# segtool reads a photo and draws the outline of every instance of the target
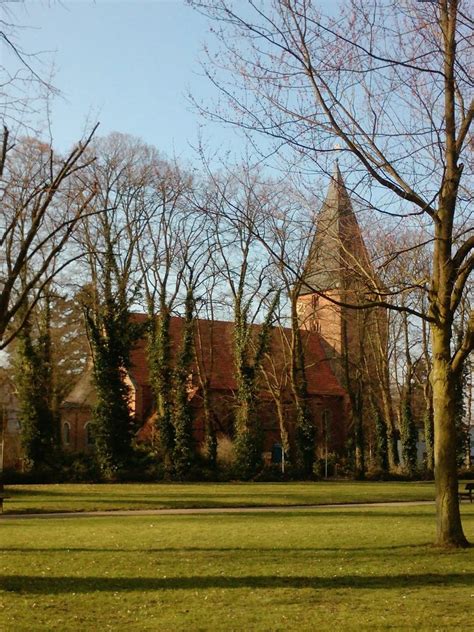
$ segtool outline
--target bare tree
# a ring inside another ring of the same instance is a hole
[[[86,189],[81,184],[83,169],[94,161],[88,150],[93,133],[75,147],[66,158],[58,157],[51,147],[35,140],[26,139],[13,146],[9,144],[8,130],[4,128],[0,161],[0,196],[2,211],[0,226],[0,245],[2,252],[0,259],[0,348],[5,348],[16,336],[42,293],[44,287],[76,257],[63,252],[81,218],[88,212],[90,204],[96,193],[94,186]],[[24,305],[28,305],[29,309],[21,311]]]
[[[194,458],[192,411],[189,399],[189,378],[195,358],[195,323],[197,295],[208,274],[207,266],[212,249],[206,216],[196,204],[193,178],[186,171],[171,163],[162,162],[154,166],[146,193],[146,211],[142,218],[141,239],[138,245],[138,253],[148,315],[148,356],[150,368],[150,380],[156,403],[156,420],[154,426],[155,447],[164,464],[167,475],[185,479],[189,474],[189,468]],[[184,314],[179,327],[173,326],[172,315]]]
[[[40,119],[47,111],[47,101],[59,92],[51,82],[49,76],[52,72],[48,66],[48,55],[43,51],[39,52],[25,49],[22,43],[22,34],[28,27],[21,24],[22,19],[20,7],[25,3],[15,3],[8,0],[0,0],[0,117],[3,124],[7,126],[15,137],[27,130],[29,134],[36,134]]]
[[[217,244],[215,259],[227,286],[230,297],[234,322],[233,331],[233,348],[234,374],[236,383],[235,400],[234,448],[236,469],[243,478],[251,478],[261,465],[262,442],[263,437],[261,424],[257,411],[257,391],[263,362],[270,343],[270,334],[280,293],[275,290],[269,277],[270,263],[261,246],[248,225],[263,224],[265,214],[262,210],[268,202],[268,192],[265,187],[259,185],[257,173],[251,174],[246,170],[224,176],[213,178],[214,197],[207,201],[207,211],[213,221]],[[261,324],[258,330],[252,325],[260,320]]]
[[[225,0],[193,3],[216,21],[224,52],[214,58],[225,65],[233,82],[221,86],[232,103],[233,122],[249,130],[259,132],[308,157],[315,165],[326,152],[333,151],[335,138],[341,144],[345,167],[359,183],[358,189],[378,211],[410,221],[411,216],[422,217],[426,234],[431,243],[431,270],[426,285],[429,303],[427,313],[417,314],[430,323],[433,359],[431,377],[434,407],[436,496],[437,500],[437,544],[443,546],[467,546],[458,509],[454,388],[457,376],[474,343],[474,313],[459,345],[453,339],[453,320],[474,264],[472,222],[464,212],[470,199],[468,141],[474,110],[471,75],[467,64],[473,27],[462,0],[439,0],[431,2],[407,2],[347,0],[336,18],[323,18],[312,0],[277,0],[267,4],[249,0],[241,13]],[[369,303],[390,306],[390,290]],[[209,71],[210,77],[217,83],[216,75]]]

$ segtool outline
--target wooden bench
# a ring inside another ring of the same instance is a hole
[[[465,499],[469,499],[471,503],[473,502],[474,484],[474,483],[467,483],[465,486],[464,491],[460,491],[459,494],[459,500]]]

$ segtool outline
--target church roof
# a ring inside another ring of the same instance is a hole
[[[215,392],[234,392],[237,386],[235,376],[233,357],[233,346],[234,324],[226,321],[195,319],[195,334],[197,360],[204,375],[209,378],[210,389]],[[319,334],[313,331],[301,330],[303,347],[305,351],[307,386],[309,396],[325,395],[340,397],[345,395],[345,391],[336,377],[326,356]],[[135,387],[142,392],[142,409],[136,411],[139,418],[143,418],[150,413],[152,400],[146,338],[141,338],[136,344],[131,354],[131,365],[129,369],[129,375]],[[274,371],[281,376],[285,370],[288,374],[291,370],[290,346],[292,331],[286,328],[275,328],[272,332],[269,353],[271,357],[271,366],[268,358],[264,363],[264,368]],[[63,408],[93,408],[97,402],[92,367],[89,367],[62,403]],[[170,332],[172,351],[172,356],[176,355],[181,345],[184,321],[181,317],[172,317],[170,323]],[[192,371],[194,385],[199,387],[198,366],[194,364]],[[134,322],[142,323],[148,318],[145,314],[132,314]],[[266,387],[262,379],[260,395],[265,398]],[[253,325],[254,334],[258,334],[260,325]]]
[[[234,391],[236,386],[233,356],[234,323],[225,321],[196,319],[196,355],[201,369],[210,380],[210,389],[217,391]],[[306,356],[306,367],[309,395],[345,395],[344,391],[333,372],[322,346],[321,340],[317,332],[301,331]],[[272,331],[270,350],[273,365],[277,371],[282,371],[285,367],[290,370],[289,346],[291,339],[291,330],[276,328]],[[146,342],[143,338],[137,344],[131,355],[131,375],[138,384],[149,385],[149,370],[146,351]],[[184,320],[178,317],[171,317],[170,329],[173,353],[177,352],[181,343]],[[133,319],[140,320],[145,319],[144,315],[135,314]],[[197,365],[193,371],[194,376],[193,381],[197,383]],[[256,334],[260,325],[252,325]]]
[[[370,266],[369,260],[358,223],[343,179],[338,164],[336,163],[327,195],[317,219],[315,234],[310,249],[304,275],[304,283],[300,292],[301,295],[312,293],[314,289],[322,291],[344,286],[345,276],[354,269],[357,261],[362,261],[364,265]]]
[[[92,407],[96,405],[97,401],[96,391],[93,380],[93,373],[92,368],[90,365],[87,370],[86,370],[62,403],[62,406],[69,407]]]

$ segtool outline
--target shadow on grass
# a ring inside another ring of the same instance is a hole
[[[471,587],[474,582],[474,573],[448,573],[446,574],[429,574],[378,576],[353,575],[330,577],[278,576],[202,576],[158,578],[152,577],[121,577],[117,578],[93,577],[74,577],[70,576],[52,577],[24,576],[20,575],[8,576],[0,576],[0,584],[4,591],[26,594],[40,594],[49,595],[73,592],[77,593],[182,590],[237,589],[359,589],[368,590],[391,589],[411,589],[431,587],[456,586]]]
[[[5,511],[2,518],[11,519],[17,518],[60,519],[91,518],[107,518],[114,517],[114,512],[123,512],[117,517],[122,518],[152,519],[157,518],[189,518],[193,517],[197,519],[222,517],[243,518],[251,514],[262,518],[266,517],[292,519],[298,519],[302,517],[336,517],[385,518],[410,519],[414,517],[431,519],[435,510],[434,506],[429,505],[425,511],[411,511],[409,506],[396,506],[391,510],[385,507],[371,508],[361,507],[356,504],[350,508],[344,503],[344,510],[339,510],[335,507],[327,508],[323,505],[297,506],[256,506],[209,504],[194,507],[185,503],[168,504],[164,507],[151,502],[146,504],[150,507],[140,506],[132,508],[128,506],[106,507],[102,510],[97,506],[76,511],[58,507],[50,508],[19,507]],[[92,515],[97,511],[105,511],[107,515]],[[139,514],[141,510],[147,511],[151,510],[157,513]],[[183,511],[183,513],[165,513],[169,510]],[[219,508],[227,511],[218,512]],[[192,513],[197,509],[202,511]],[[208,514],[205,510],[211,510]]]
[[[432,549],[432,543],[427,543],[398,545],[376,546],[369,544],[365,547],[345,547],[341,546],[329,547],[209,547],[184,547],[180,546],[174,547],[129,548],[81,547],[52,547],[46,548],[24,547],[0,547],[0,551],[4,553],[66,553],[70,554],[79,553],[89,553],[95,555],[103,553],[159,554],[194,553],[210,554],[215,553],[257,553],[263,555],[268,554],[291,553],[338,553],[342,554],[349,553],[379,551],[387,553],[405,550],[412,556],[418,551],[424,555],[428,549]]]

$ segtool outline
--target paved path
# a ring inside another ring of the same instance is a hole
[[[263,513],[335,509],[368,509],[378,507],[400,507],[422,505],[434,505],[434,501],[394,501],[392,502],[357,503],[333,504],[305,505],[267,506],[243,507],[193,508],[169,509],[149,509],[127,510],[94,511],[74,512],[32,513],[9,513],[0,515],[0,521],[12,519],[78,518],[95,517],[122,517],[145,516],[174,515],[251,513]]]

